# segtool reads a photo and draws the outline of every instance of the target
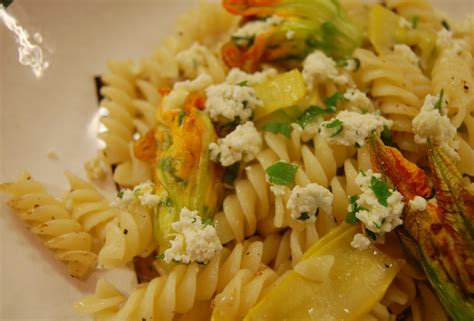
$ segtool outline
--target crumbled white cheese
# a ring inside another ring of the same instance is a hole
[[[274,15],[262,20],[256,20],[248,22],[243,26],[235,31],[232,35],[233,41],[239,46],[248,46],[253,40],[256,36],[262,33],[266,32],[273,27],[279,25],[283,23],[284,19],[278,16]]]
[[[187,264],[192,262],[207,263],[223,248],[217,235],[215,228],[211,225],[203,224],[200,216],[197,211],[191,211],[186,208],[182,208],[180,212],[180,216],[179,220],[171,224],[172,229],[176,232],[174,240],[170,241],[171,247],[164,252],[164,261],[168,263],[172,261],[179,262]]]
[[[464,52],[469,52],[469,46],[468,42],[464,39],[457,39],[453,38],[453,32],[443,28],[437,33],[437,45],[438,49],[446,53],[446,55],[458,55]]]
[[[345,67],[344,65],[344,70],[351,72],[354,71],[359,68],[360,64],[360,60],[359,60],[356,58],[350,58],[346,60],[347,63]]]
[[[268,79],[277,75],[277,70],[273,68],[268,68],[258,72],[252,73],[247,73],[243,71],[238,68],[232,68],[228,74],[226,78],[226,82],[230,84],[235,85],[246,82],[247,85],[251,86],[265,81]]]
[[[209,67],[209,62],[213,55],[213,53],[206,47],[198,43],[194,43],[192,46],[187,49],[180,52],[176,55],[176,59],[179,68],[182,72],[184,77],[188,79],[193,79],[197,77],[202,73],[206,72]]]
[[[371,242],[367,237],[360,233],[357,233],[354,237],[351,243],[351,246],[356,249],[361,250],[365,250],[370,246]]]
[[[286,38],[289,40],[293,39],[293,38],[295,34],[296,33],[292,30],[288,30],[286,34]]]
[[[392,126],[393,122],[381,116],[371,113],[362,114],[357,112],[349,111],[346,110],[341,112],[334,118],[328,121],[322,122],[319,126],[321,135],[327,138],[329,142],[332,142],[340,145],[351,146],[357,145],[360,146],[364,146],[367,138],[374,130],[378,134],[382,131],[384,126],[389,128]],[[338,126],[331,126],[336,124]]]
[[[411,29],[413,28],[413,24],[409,22],[409,21],[402,17],[400,17],[399,22],[399,27],[407,29]]]
[[[327,213],[331,213],[333,198],[333,194],[327,189],[316,183],[312,183],[305,186],[306,187],[295,186],[292,191],[289,199],[287,203],[287,208],[291,210],[291,217],[296,220],[298,219],[307,222],[315,222],[318,210],[320,208]]]
[[[417,66],[420,60],[418,56],[414,53],[410,47],[404,44],[395,44],[393,50],[396,55],[406,58],[409,62]]]
[[[206,73],[199,74],[199,76],[192,80],[187,80],[175,83],[171,92],[163,98],[162,106],[165,111],[177,111],[181,110],[184,106],[187,99],[190,93],[203,90],[212,84],[212,77]]]
[[[411,209],[415,211],[422,211],[426,210],[427,206],[427,202],[424,198],[419,196],[415,196],[415,198],[411,200],[410,200],[409,204]]]
[[[262,101],[258,98],[255,91],[252,87],[226,84],[215,85],[208,87],[206,91],[207,99],[205,106],[205,110],[209,115],[213,121],[225,123],[235,121],[237,117],[242,123],[251,118],[255,107],[263,105]]]
[[[225,137],[218,139],[217,144],[212,142],[209,146],[211,159],[216,162],[220,162],[224,166],[229,166],[242,160],[242,159],[247,162],[253,160],[263,147],[263,141],[261,135],[257,130],[252,122],[248,120],[245,124],[237,126],[237,128]]]
[[[275,196],[275,197],[282,196],[286,195],[286,194],[288,190],[286,186],[278,185],[272,185],[271,184],[270,189]]]
[[[372,111],[374,108],[372,101],[368,98],[366,94],[357,89],[348,89],[344,94],[343,96],[347,101],[348,99],[350,106],[347,108],[351,110],[356,110],[361,112],[365,112]]]
[[[130,206],[132,202],[137,201],[143,206],[150,208],[156,207],[159,205],[161,198],[160,196],[155,194],[155,184],[149,181],[138,185],[133,188],[133,190],[129,189],[124,189],[119,192],[114,200],[111,205],[124,209],[126,209]]]
[[[106,177],[109,170],[109,166],[106,161],[104,156],[100,153],[93,158],[89,160],[84,163],[84,167],[87,177],[91,180],[101,180],[105,178]]]
[[[364,224],[367,229],[383,237],[385,233],[392,231],[395,228],[403,223],[401,216],[404,206],[403,197],[397,190],[389,189],[390,194],[387,199],[387,207],[380,203],[371,187],[371,182],[373,177],[379,180],[381,179],[381,174],[372,172],[372,170],[367,170],[365,173],[361,172],[357,175],[355,182],[362,191],[362,193],[356,202],[361,209],[354,215]],[[348,211],[351,211],[351,205],[349,205]]]
[[[303,64],[303,77],[309,89],[312,90],[314,86],[315,82],[322,82],[330,80],[337,84],[342,85],[349,83],[349,79],[347,75],[341,74],[336,67],[336,62],[331,58],[325,55],[322,51],[317,50],[307,56]]]
[[[459,142],[455,139],[457,132],[456,128],[451,123],[449,119],[446,115],[441,115],[441,112],[445,109],[447,102],[444,98],[439,109],[435,107],[440,98],[436,96],[427,95],[423,105],[419,113],[412,121],[412,128],[415,135],[414,139],[417,144],[425,144],[429,138],[434,144],[439,145],[447,153],[449,157],[456,161],[459,160],[459,156],[456,151],[459,146]]]

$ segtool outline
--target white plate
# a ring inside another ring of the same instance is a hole
[[[163,36],[173,30],[177,16],[197,0],[48,0],[16,0],[9,10],[32,32],[40,32],[44,38],[44,44],[51,52],[46,54],[51,66],[39,81],[27,67],[22,66],[18,63],[15,40],[0,24],[0,182],[15,179],[20,170],[28,169],[36,179],[46,183],[52,192],[60,192],[66,189],[66,182],[62,172],[67,168],[83,177],[82,163],[95,154],[98,142],[94,135],[97,125],[97,103],[93,77],[105,71],[106,60],[137,58],[150,55]],[[80,320],[72,311],[71,302],[94,290],[95,282],[101,276],[97,272],[85,283],[71,279],[62,264],[57,262],[36,237],[32,236],[4,204],[5,196],[0,197],[0,321],[8,321],[57,321]],[[459,17],[473,11],[473,0],[437,0],[435,5]],[[131,287],[135,277],[127,271],[117,271],[106,276],[124,289]],[[58,153],[58,160],[47,159],[48,149]]]

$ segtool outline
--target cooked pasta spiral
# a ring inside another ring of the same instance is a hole
[[[216,293],[222,292],[240,270],[244,269],[256,273],[264,267],[263,260],[264,243],[260,241],[248,241],[236,244],[232,250],[225,248],[206,265],[200,265],[193,263],[188,265],[178,264],[172,268],[170,272],[156,278],[149,283],[143,284],[133,291],[126,301],[118,293],[111,285],[103,281],[98,286],[95,295],[83,299],[76,304],[76,308],[79,312],[94,315],[97,320],[107,320],[106,315],[115,321],[120,320],[132,321],[137,320],[172,320],[175,314],[184,314],[191,310],[196,301],[203,302],[209,302]],[[102,303],[103,299],[107,302],[112,301],[113,305]],[[105,284],[106,291],[102,290]]]
[[[404,56],[391,53],[381,57],[377,56],[370,51],[363,49],[357,49],[353,55],[361,61],[361,66],[359,70],[356,74],[359,86],[368,90],[374,101],[375,105],[385,117],[393,121],[392,131],[393,131],[394,140],[402,150],[406,151],[413,157],[420,155],[421,151],[419,145],[415,144],[412,131],[411,121],[418,113],[423,103],[425,96],[430,93],[430,80],[425,76],[417,65],[412,63]]]
[[[115,209],[119,212],[115,219],[106,226],[106,234],[105,243],[99,253],[98,260],[100,265],[106,268],[110,268],[124,265],[131,261],[136,255],[147,256],[157,247],[153,237],[152,216],[151,209],[146,208],[137,202],[133,202],[127,209]]]
[[[32,179],[29,173],[23,172],[15,183],[7,183],[0,185],[0,191],[10,195],[9,205],[18,212],[19,217],[26,223],[31,232],[39,236],[47,247],[54,252],[55,257],[67,265],[71,276],[81,278],[87,275],[95,266],[97,255],[91,251],[92,239],[91,235],[83,228],[81,224],[68,213],[63,203],[56,199],[48,193],[42,184]]]
[[[435,29],[439,29],[441,25],[441,19],[438,14],[434,11],[431,4],[425,0],[384,0],[387,7],[393,10],[398,14],[408,20],[414,19],[414,18],[418,19],[418,24],[422,27],[427,26]]]
[[[114,181],[118,184],[123,187],[132,187],[146,181],[150,181],[152,177],[152,169],[149,164],[136,158],[134,152],[134,143],[130,141],[129,146],[129,160],[123,162],[117,165],[114,171],[113,176]]]
[[[134,101],[137,97],[137,92],[135,83],[136,75],[133,69],[133,64],[129,61],[123,62],[111,62],[107,65],[112,73],[102,76],[102,80],[105,85],[101,90],[101,94],[105,97],[101,104],[107,111],[107,115],[101,118],[101,122],[107,129],[107,131],[99,133],[98,137],[105,142],[105,154],[106,158],[110,164],[116,164],[129,160],[130,157],[128,149],[128,144],[132,139],[135,129],[133,120],[135,113]]]
[[[65,174],[70,186],[70,190],[64,197],[66,207],[71,213],[73,218],[82,224],[82,225],[86,231],[90,232],[97,241],[102,242],[105,238],[105,227],[109,222],[118,216],[120,210],[109,206],[109,201],[90,183],[85,181],[66,170]]]
[[[217,295],[213,301],[214,305],[214,314],[223,319],[231,321],[242,320],[250,309],[252,307],[262,299],[273,283],[277,280],[278,276],[272,269],[267,268],[256,273],[246,269],[240,270],[222,292]]]

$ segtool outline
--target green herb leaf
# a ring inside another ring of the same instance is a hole
[[[336,111],[330,108],[326,109],[316,106],[310,106],[299,116],[297,121],[300,126],[304,128],[310,123],[322,115],[335,112]]]
[[[324,102],[328,108],[329,109],[334,110],[333,112],[335,112],[335,107],[340,100],[345,100],[344,95],[344,94],[340,92],[336,92],[335,94],[327,98]]]
[[[118,192],[117,193],[117,197],[121,199],[122,199],[123,195],[124,195],[124,191],[123,190]]]
[[[291,128],[289,124],[281,123],[268,123],[264,126],[264,130],[276,134],[281,134],[288,138],[292,137],[291,136]]]
[[[413,16],[411,19],[411,21],[413,29],[416,29],[418,25],[419,17],[417,16]]]
[[[203,221],[202,219],[202,224],[207,225],[213,225],[213,222],[211,218],[209,217],[205,218]]]
[[[275,185],[283,185],[287,186],[292,184],[294,181],[296,173],[298,169],[298,166],[284,162],[280,161],[268,167],[265,172],[268,176],[271,183]]]
[[[297,219],[303,221],[305,221],[309,219],[310,218],[307,212],[303,212]]]
[[[442,20],[441,23],[441,24],[445,29],[449,31],[450,30],[450,26],[446,20]]]
[[[374,176],[372,176],[370,184],[371,184],[370,188],[371,188],[380,204],[386,207],[388,206],[387,200],[388,198],[392,193],[390,192],[388,184],[382,180]]]
[[[162,253],[158,255],[157,258],[157,259],[162,260],[164,260],[164,256],[165,257],[164,253]]]
[[[444,89],[441,89],[440,93],[439,94],[438,99],[434,106],[434,108],[439,110],[441,114],[442,110],[441,109],[443,104],[444,94]]]
[[[251,35],[253,36],[232,36],[232,40],[237,46],[242,47],[248,47],[252,46],[255,40],[255,35]]]
[[[240,172],[240,162],[236,162],[238,163],[235,163],[230,166],[224,168],[223,178],[223,182],[225,186],[229,187],[233,186],[233,185],[235,181],[238,177]]]
[[[178,118],[178,123],[180,127],[183,123],[184,119],[186,115],[186,112],[182,111],[179,115]]]
[[[394,144],[392,135],[391,131],[388,126],[384,125],[381,134],[381,138],[385,145],[390,146],[394,146]]]
[[[334,128],[335,130],[335,132],[329,137],[333,137],[339,134],[343,129],[343,122],[340,120],[336,118],[330,122],[323,125],[327,128]]]
[[[356,213],[360,211],[362,209],[357,202],[360,196],[354,195],[350,197],[350,211],[347,215],[345,221],[348,224],[356,224],[360,221],[359,220],[356,216]]]
[[[348,59],[346,58],[341,58],[336,60],[336,67],[342,68],[348,66]]]
[[[241,82],[236,85],[243,87],[248,86],[248,80],[245,80]]]

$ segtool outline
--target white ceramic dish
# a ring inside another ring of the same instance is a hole
[[[43,36],[50,67],[41,79],[37,79],[30,69],[19,64],[14,37],[0,24],[0,182],[15,179],[21,169],[28,169],[36,179],[46,183],[52,192],[59,192],[66,189],[66,181],[62,173],[66,168],[84,177],[83,162],[94,155],[98,145],[96,137],[98,105],[94,85],[94,76],[103,73],[108,59],[132,59],[150,55],[163,36],[173,30],[177,15],[198,1],[196,0],[16,0],[9,9],[31,32],[40,32]],[[82,320],[72,311],[71,302],[93,291],[96,281],[104,273],[95,273],[86,283],[70,279],[66,270],[19,221],[4,204],[5,197],[0,195],[0,321],[57,321]],[[474,13],[474,2],[470,0],[437,0],[433,5],[458,17]],[[124,290],[134,285],[134,276],[126,270],[107,273],[107,277]],[[54,150],[58,156],[56,160],[47,158],[48,150]]]

